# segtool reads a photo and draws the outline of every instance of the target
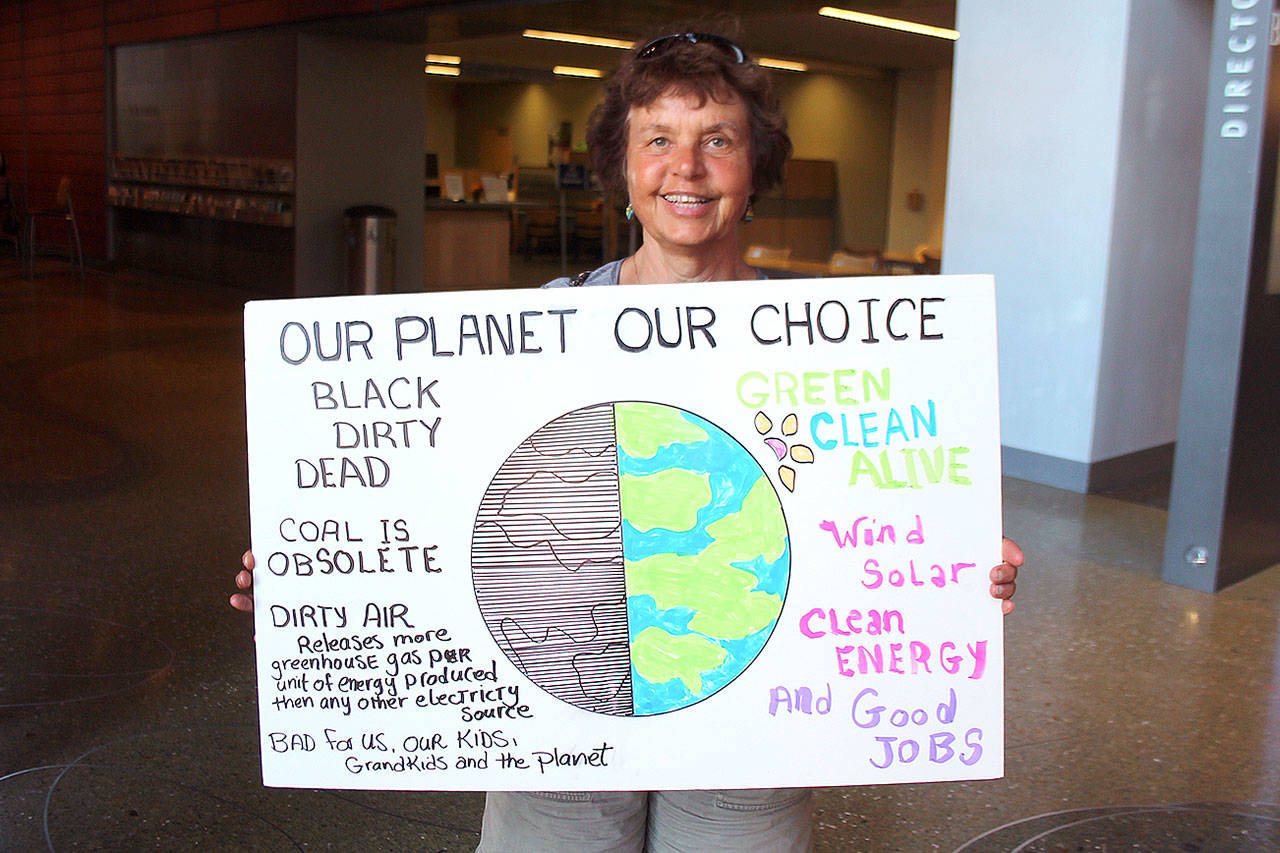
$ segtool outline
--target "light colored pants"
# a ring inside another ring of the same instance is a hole
[[[481,840],[476,853],[710,853],[717,851],[776,853],[806,853],[811,849],[812,797],[808,788],[710,791],[487,793]]]

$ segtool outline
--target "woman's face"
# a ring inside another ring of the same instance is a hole
[[[625,172],[630,201],[645,232],[646,241],[653,241],[666,250],[732,248],[736,253],[736,231],[752,190],[749,116],[744,102],[735,96],[725,104],[709,98],[700,106],[696,95],[666,94],[646,107],[633,107],[629,113]]]

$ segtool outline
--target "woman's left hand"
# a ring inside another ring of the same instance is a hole
[[[1006,616],[1014,610],[1012,598],[1015,592],[1018,567],[1023,566],[1024,558],[1022,550],[1014,541],[1006,537],[1002,544],[1002,563],[994,567],[990,573],[991,586],[990,593],[992,597],[1001,600],[1002,612]]]

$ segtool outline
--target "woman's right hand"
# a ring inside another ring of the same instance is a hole
[[[247,612],[252,612],[254,608],[254,601],[251,593],[253,581],[252,573],[255,563],[252,552],[248,549],[242,557],[243,570],[238,573],[235,578],[235,583],[237,587],[245,592],[236,593],[230,596],[230,604],[235,609]]]

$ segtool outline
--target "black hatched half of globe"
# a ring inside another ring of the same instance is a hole
[[[574,411],[544,426],[520,444],[495,475],[477,513],[472,546],[472,574],[477,601],[489,631],[510,661],[535,683],[554,696],[580,708],[601,714],[632,716],[633,708],[619,475],[613,404],[603,404]]]

